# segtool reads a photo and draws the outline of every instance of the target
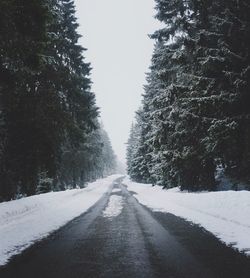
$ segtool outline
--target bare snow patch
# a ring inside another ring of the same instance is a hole
[[[112,193],[121,193],[122,192],[121,189],[117,188],[114,188],[112,191]]]
[[[105,192],[107,192],[114,181],[122,175],[114,175],[88,184],[86,188],[82,189],[69,190],[61,192],[55,192],[38,195],[8,202],[0,203],[0,265],[6,264],[11,257],[20,253],[25,249],[32,245],[36,241],[48,236],[51,232],[61,227],[74,218],[85,212],[101,198]]]
[[[122,211],[123,207],[123,198],[120,196],[115,195],[111,195],[108,205],[104,211],[103,212],[103,216],[109,218],[115,217],[119,215]]]
[[[170,213],[188,220],[201,226],[212,233],[224,243],[243,252],[247,255],[250,255],[250,191],[233,191],[211,192],[192,193],[184,192],[180,192],[178,188],[167,190],[162,190],[162,188],[158,186],[153,186],[131,182],[128,178],[122,182],[128,186],[128,190],[136,192],[135,198],[142,204],[147,206],[155,211],[166,212]]]

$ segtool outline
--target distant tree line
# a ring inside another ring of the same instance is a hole
[[[248,0],[156,0],[157,18],[163,23],[164,27],[153,34],[152,38],[156,40],[150,71],[147,75],[147,80],[141,108],[137,113],[135,122],[132,126],[127,150],[128,172],[132,179],[138,182],[158,184],[168,188],[176,186],[189,190],[214,190],[216,186],[216,174],[219,169],[227,176],[233,179],[250,183],[250,33],[250,4]]]
[[[77,31],[78,25],[75,15],[74,0],[0,0],[0,7],[0,200],[8,200],[19,195],[31,195],[52,190],[59,190],[71,187],[81,186],[86,182],[113,173],[115,166],[115,157],[107,135],[98,122],[98,109],[95,103],[95,95],[91,92],[90,65],[84,61],[84,49],[78,43],[79,35]]]

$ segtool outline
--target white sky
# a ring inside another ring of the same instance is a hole
[[[88,50],[85,54],[87,61],[91,63],[93,69],[91,77],[93,84],[92,90],[96,94],[97,104],[101,109],[101,118],[105,128],[109,135],[115,152],[118,157],[121,161],[125,162],[125,158],[126,142],[128,138],[130,127],[134,117],[134,113],[140,105],[141,96],[145,82],[145,74],[148,70],[153,50],[153,40],[148,39],[148,34],[152,33],[159,28],[159,24],[153,17],[155,13],[154,8],[154,0],[75,0],[78,20],[80,27],[79,31],[83,36],[81,42]]]

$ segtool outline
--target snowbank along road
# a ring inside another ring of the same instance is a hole
[[[128,190],[136,193],[134,196],[139,202],[154,211],[161,212],[170,213],[196,224],[202,227],[213,234],[225,244],[249,256],[250,256],[250,191],[229,191],[207,192],[184,192],[177,188],[168,189],[163,190],[161,186],[153,186],[149,184],[141,184],[133,182],[127,178],[122,182],[128,186]]]
[[[212,235],[199,227],[170,214],[152,211],[138,203],[132,193],[128,191],[126,186],[122,184],[123,178],[118,178],[111,187],[92,208],[57,231],[44,240],[34,245],[15,257],[5,266],[0,268],[0,277],[23,278],[60,278],[96,278],[100,277],[107,278],[119,277],[140,278],[158,277],[167,278],[183,277],[190,278],[229,278],[250,278],[250,259],[223,244]]]
[[[97,202],[103,195],[105,193],[112,190],[112,183],[122,175],[113,175],[88,184],[82,189],[76,189],[57,192],[53,192],[37,195],[8,202],[0,203],[0,266],[6,264],[11,257],[20,253],[38,241],[46,237],[50,234],[66,224],[73,219],[79,216],[85,212]]]

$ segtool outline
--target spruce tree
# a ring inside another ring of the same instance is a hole
[[[137,148],[141,160],[132,160],[134,169],[140,169],[142,165],[146,166],[149,174],[144,174],[139,180],[148,179],[166,187],[179,186],[183,189],[193,190],[208,189],[213,191],[216,187],[215,173],[217,168],[224,168],[226,175],[243,180],[248,178],[249,158],[249,95],[249,47],[248,43],[249,33],[249,6],[246,1],[200,1],[196,0],[178,1],[156,0],[157,18],[164,23],[165,27],[158,31],[152,36],[156,41],[155,51],[153,55],[148,81],[143,98],[143,106],[141,114],[141,143]]]
[[[11,198],[17,191],[18,187],[23,186],[23,191],[27,194],[31,194],[35,192],[34,185],[36,182],[38,163],[37,158],[37,150],[34,142],[37,135],[35,133],[37,124],[35,120],[37,97],[37,89],[39,85],[39,76],[43,68],[43,63],[42,56],[45,50],[45,45],[48,40],[46,33],[46,21],[48,13],[48,2],[44,1],[18,1],[1,1],[1,15],[0,34],[1,38],[0,53],[1,83],[0,87],[1,107],[1,113],[3,121],[3,127],[5,135],[1,144],[4,150],[1,160],[1,195],[5,198]]]
[[[80,36],[77,31],[78,25],[75,15],[74,0],[41,0],[28,2],[23,0],[0,1],[0,68],[1,72],[0,87],[0,197],[5,200],[13,198],[18,194],[27,195],[58,189],[64,189],[71,185],[75,186],[81,182],[96,178],[111,172],[115,164],[114,158],[111,154],[111,146],[106,137],[105,141],[102,145],[102,139],[95,140],[94,131],[98,133],[98,138],[102,137],[97,118],[98,112],[95,102],[95,95],[91,92],[90,65],[84,61],[84,48],[79,45],[78,41]],[[94,170],[96,161],[85,159],[89,154],[89,150],[95,148],[96,157],[103,157],[102,164],[96,167],[100,170]],[[87,174],[81,163],[88,161],[89,166],[87,168],[93,174]],[[62,173],[65,168],[69,169],[70,176],[62,179]],[[72,161],[73,165],[65,167],[65,157]],[[104,156],[104,148],[107,148]],[[110,158],[112,162],[106,162]]]

